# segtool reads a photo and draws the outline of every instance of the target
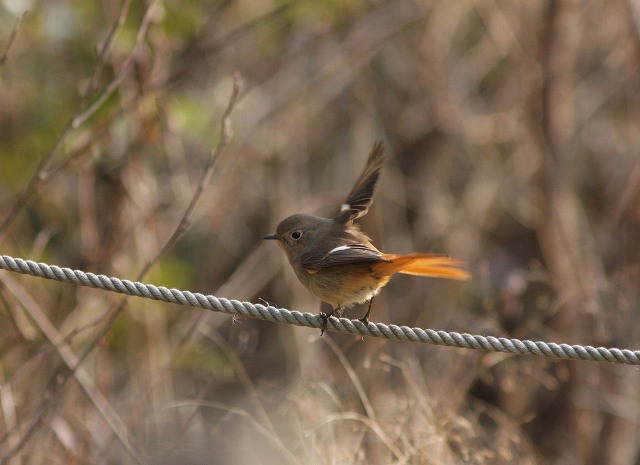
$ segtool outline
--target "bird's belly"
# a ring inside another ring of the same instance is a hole
[[[335,308],[342,308],[367,301],[374,297],[388,281],[390,277],[380,277],[373,274],[370,266],[357,265],[351,266],[350,265],[325,268],[310,276],[309,283],[309,288],[315,295]]]

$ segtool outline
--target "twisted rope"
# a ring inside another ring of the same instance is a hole
[[[0,269],[101,289],[128,295],[203,308],[209,310],[247,317],[314,328],[320,328],[322,324],[321,318],[315,314],[256,304],[174,289],[100,275],[8,256],[0,254]],[[420,342],[429,344],[490,351],[532,355],[540,357],[608,362],[635,365],[640,365],[640,351],[624,349],[551,343],[540,341],[522,340],[409,327],[370,322],[366,325],[359,320],[331,317],[328,322],[327,329],[359,335],[385,338],[396,341]]]

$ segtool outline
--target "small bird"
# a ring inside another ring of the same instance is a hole
[[[360,321],[367,325],[373,299],[395,273],[461,280],[470,279],[462,263],[445,255],[416,253],[406,254],[385,254],[374,247],[369,237],[353,222],[366,214],[372,202],[374,190],[385,158],[383,143],[375,142],[365,167],[336,216],[329,218],[300,214],[289,216],[278,225],[275,233],[267,235],[264,239],[277,240],[285,253],[300,282],[312,293],[332,307],[329,313],[319,313],[323,321],[321,336],[325,330],[330,316],[355,304],[369,302],[368,310]]]

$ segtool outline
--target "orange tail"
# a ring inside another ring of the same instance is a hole
[[[386,275],[391,275],[398,273],[429,277],[445,278],[449,279],[466,280],[470,278],[469,272],[464,269],[464,265],[459,261],[444,255],[432,254],[384,254],[383,257],[392,261],[377,263],[376,269],[380,270]]]

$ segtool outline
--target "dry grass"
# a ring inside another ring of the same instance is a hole
[[[20,2],[0,2],[0,252],[133,279],[151,262],[145,281],[247,300],[263,299],[284,307],[314,311],[319,305],[299,284],[277,248],[259,241],[283,217],[294,212],[327,213],[343,199],[375,139],[383,138],[390,154],[372,210],[362,223],[380,248],[389,252],[446,252],[469,261],[474,277],[470,284],[396,277],[374,304],[373,320],[533,339],[637,348],[640,334],[640,172],[638,126],[640,119],[640,10],[631,0],[510,2],[498,0],[287,3],[263,1],[179,2],[36,2],[18,24]],[[191,309],[131,299],[122,306],[119,296],[0,272],[0,462],[15,465],[44,463],[255,464],[585,464],[636,465],[640,463],[640,397],[638,371],[630,367],[536,359],[327,335],[320,339],[316,331],[213,315]],[[217,161],[201,198],[194,197],[211,153],[233,129],[233,138]],[[225,132],[220,129],[237,71],[245,83]]]

